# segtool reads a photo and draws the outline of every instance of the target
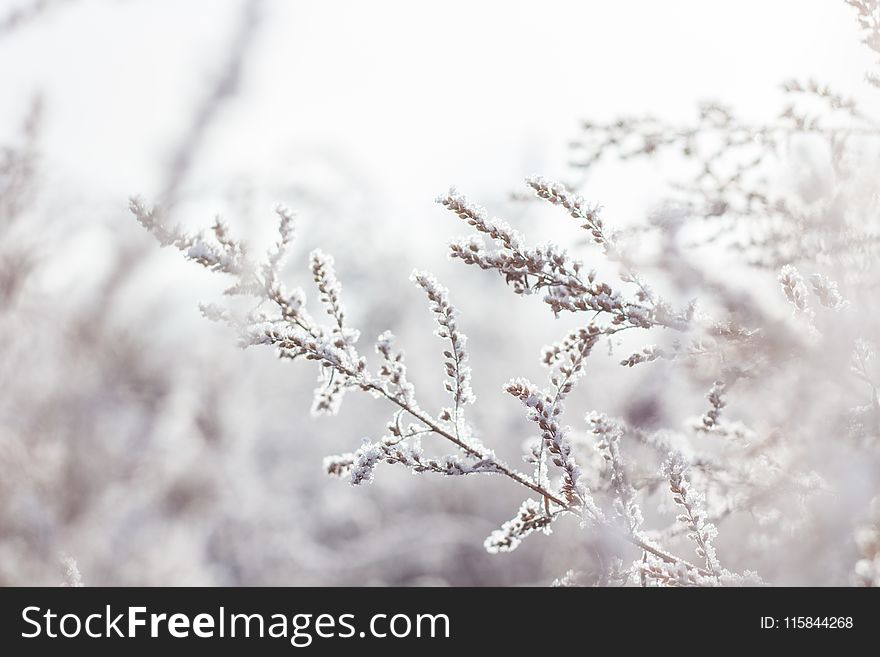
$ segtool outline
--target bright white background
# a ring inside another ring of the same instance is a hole
[[[500,199],[528,173],[565,174],[566,145],[583,117],[606,119],[618,113],[652,113],[672,119],[692,117],[697,99],[722,99],[747,116],[766,117],[778,110],[778,84],[787,78],[814,76],[847,92],[857,92],[870,59],[855,37],[855,18],[843,2],[790,0],[573,2],[302,2],[266,1],[254,51],[248,57],[239,96],[224,109],[196,163],[189,193],[249,183],[279,193],[340,175],[338,167],[365,179],[381,201],[381,208],[363,208],[362,221],[399,222],[404,237],[411,239],[432,211],[431,199],[452,183],[472,193]],[[230,0],[84,0],[62,3],[39,20],[0,40],[0,77],[3,81],[0,132],[14,127],[31,94],[42,93],[47,103],[45,149],[54,185],[96,201],[121,204],[130,193],[155,194],[158,174],[169,155],[166,148],[184,128],[190,112],[225,61],[225,49],[241,13],[241,3]],[[636,190],[596,189],[596,201],[623,203]]]

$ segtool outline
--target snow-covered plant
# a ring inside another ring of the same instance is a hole
[[[266,345],[283,359],[314,361],[318,376],[311,409],[314,415],[336,415],[348,393],[362,390],[385,405],[390,414],[385,431],[324,460],[325,471],[356,486],[372,482],[383,465],[443,476],[487,475],[513,483],[524,496],[518,510],[483,542],[489,553],[510,553],[534,534],[562,533],[577,525],[576,544],[585,554],[557,584],[726,585],[762,583],[754,563],[768,582],[788,581],[794,568],[817,573],[833,562],[840,579],[876,584],[875,528],[855,530],[855,513],[876,491],[880,449],[880,402],[873,351],[880,332],[880,316],[874,306],[880,238],[875,190],[876,162],[859,154],[880,136],[880,125],[853,101],[813,81],[785,84],[791,103],[772,122],[752,125],[715,102],[702,106],[696,125],[678,126],[647,116],[585,126],[586,137],[577,145],[580,166],[591,167],[612,151],[622,158],[676,154],[695,166],[693,178],[676,184],[671,201],[650,216],[647,226],[623,225],[568,186],[538,176],[525,180],[530,195],[576,221],[587,244],[582,258],[553,242],[535,243],[452,188],[436,201],[470,228],[471,234],[450,242],[449,257],[501,279],[518,297],[534,297],[568,328],[540,354],[548,376],[541,384],[520,376],[498,386],[522,405],[532,433],[523,454],[527,472],[495,454],[510,447],[504,422],[479,421],[470,368],[480,368],[480,354],[468,353],[464,318],[433,274],[416,269],[410,280],[426,298],[443,348],[440,368],[447,399],[439,408],[429,408],[391,331],[381,332],[367,350],[347,311],[332,256],[313,250],[308,267],[320,307],[308,304],[305,290],[282,282],[283,257],[293,239],[293,214],[279,206],[277,241],[265,255],[257,256],[218,219],[209,232],[191,233],[172,224],[162,210],[134,197],[130,206],[135,218],[165,246],[173,246],[188,259],[231,279],[226,295],[247,298],[246,311],[237,303],[201,306],[205,317],[231,326],[243,347]],[[818,185],[809,171],[792,190],[772,174],[801,139],[825,146],[827,180]],[[597,371],[617,394],[613,409],[575,397]],[[880,4],[853,0],[869,47],[876,51]],[[636,236],[655,236],[649,255],[641,254]],[[613,354],[611,375],[598,344]],[[852,523],[841,532],[835,522],[848,513]],[[818,111],[806,110],[796,101],[815,102]]]
[[[261,303],[243,317],[216,306],[203,306],[204,316],[233,326],[243,346],[269,345],[283,358],[315,361],[320,372],[312,412],[335,414],[346,390],[362,390],[387,403],[393,412],[385,435],[376,440],[365,438],[359,450],[325,459],[325,470],[356,485],[371,481],[381,463],[397,464],[417,473],[431,472],[449,476],[488,474],[507,478],[538,497],[525,500],[517,516],[486,540],[487,550],[499,552],[514,550],[527,535],[537,530],[547,533],[556,520],[572,515],[589,531],[630,543],[643,555],[632,570],[642,576],[648,567],[672,568],[691,582],[716,583],[733,576],[717,564],[704,515],[697,515],[698,494],[688,498],[682,474],[672,474],[674,496],[687,500],[691,535],[708,565],[699,567],[674,554],[646,532],[637,489],[631,484],[621,446],[626,426],[597,413],[587,417],[596,448],[606,462],[594,491],[577,456],[579,447],[563,418],[566,399],[583,375],[596,342],[628,329],[690,332],[694,306],[675,312],[628,264],[621,262],[621,284],[633,291],[616,290],[556,245],[529,245],[524,237],[453,190],[437,200],[494,243],[492,249],[476,239],[453,241],[451,257],[500,273],[519,295],[540,291],[553,313],[585,313],[589,318],[584,328],[570,332],[563,340],[544,349],[542,361],[548,368],[549,387],[542,388],[523,378],[506,383],[503,390],[522,402],[540,437],[524,459],[534,467],[533,475],[522,472],[498,458],[483,442],[466,416],[466,407],[476,401],[471,389],[466,337],[459,328],[459,313],[449,300],[449,292],[430,274],[416,270],[411,279],[426,295],[437,326],[436,335],[448,343],[442,358],[450,404],[433,413],[421,405],[407,374],[404,356],[387,331],[373,345],[380,362],[375,372],[358,349],[360,332],[348,324],[331,257],[315,250],[310,257],[312,278],[330,322],[322,323],[307,309],[305,290],[287,289],[278,276],[284,250],[292,240],[292,214],[280,207],[278,241],[261,262],[251,259],[248,249],[218,219],[211,234],[190,234],[164,222],[161,211],[133,198],[131,212],[165,246],[175,246],[191,261],[234,278],[226,294],[253,296]],[[617,245],[594,207],[558,184],[535,177],[527,181],[537,196],[565,209],[604,251],[618,259]],[[710,394],[709,428],[718,422],[721,388]],[[431,452],[444,444],[453,449],[435,456]]]
[[[581,265],[553,247],[525,247],[514,233],[496,221],[492,229],[484,220],[484,211],[468,204],[462,197],[451,195],[440,200],[479,229],[494,232],[500,245],[514,249],[511,254],[498,255],[508,273],[518,269],[523,290],[530,286],[529,275],[538,276],[537,287],[548,287],[547,300],[557,313],[563,308],[550,300],[569,298],[571,310],[590,310],[611,320],[604,329],[593,325],[549,349],[544,361],[551,365],[551,392],[538,390],[522,379],[506,384],[505,391],[521,400],[542,432],[535,477],[525,474],[500,460],[493,451],[482,444],[465,418],[465,407],[476,400],[471,389],[465,336],[458,327],[458,310],[450,303],[448,292],[430,273],[415,271],[411,279],[426,295],[437,325],[436,336],[448,342],[443,364],[451,405],[433,413],[421,407],[407,377],[403,353],[395,348],[393,335],[385,331],[373,346],[382,361],[374,373],[356,347],[361,334],[347,324],[331,257],[315,250],[310,257],[312,277],[331,323],[321,324],[306,308],[306,293],[300,288],[287,290],[278,277],[284,251],[292,239],[293,219],[288,209],[278,207],[279,238],[261,264],[249,259],[246,247],[230,236],[228,227],[218,220],[212,227],[212,236],[189,234],[164,222],[160,211],[134,198],[130,208],[139,222],[154,234],[163,246],[175,246],[188,258],[209,269],[233,276],[227,295],[247,295],[272,304],[275,311],[255,310],[242,317],[234,317],[227,309],[205,305],[202,312],[210,319],[225,321],[237,330],[242,346],[262,344],[274,347],[281,358],[315,360],[320,370],[312,413],[337,413],[344,391],[357,388],[389,403],[393,411],[386,435],[375,441],[366,438],[359,450],[326,459],[327,472],[346,477],[355,485],[372,481],[376,466],[382,463],[400,464],[416,473],[432,472],[450,476],[493,474],[503,476],[536,494],[543,500],[542,519],[533,518],[534,502],[525,504],[518,517],[501,530],[506,538],[496,536],[486,542],[494,550],[514,549],[524,535],[562,515],[571,513],[586,524],[616,532],[581,481],[581,470],[574,458],[565,428],[558,423],[564,397],[570,392],[591,349],[601,334],[612,334],[623,328],[654,325],[654,309],[627,302],[606,285],[580,278]],[[667,563],[685,563],[633,530],[619,532],[625,539]],[[433,458],[426,454],[421,444],[428,435],[450,444],[454,451]],[[545,460],[544,449],[563,476],[558,490],[540,469]],[[582,201],[571,196],[572,213],[580,218]],[[567,198],[564,188],[554,187],[555,199]],[[540,192],[547,183],[538,180],[529,182]]]

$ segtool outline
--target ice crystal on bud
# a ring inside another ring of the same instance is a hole
[[[383,445],[370,442],[369,438],[364,438],[362,446],[354,454],[348,470],[351,485],[359,485],[365,483],[372,483],[374,476],[374,470],[377,464],[383,459],[384,455]]]

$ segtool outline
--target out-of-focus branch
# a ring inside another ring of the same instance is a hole
[[[261,22],[263,0],[245,0],[243,4],[237,30],[228,49],[228,55],[215,81],[193,114],[184,134],[172,156],[163,188],[160,197],[162,205],[166,212],[175,205],[179,197],[180,190],[190,171],[209,130],[225,104],[237,94],[241,83],[242,73],[253,44]]]
[[[32,0],[32,2],[12,10],[0,19],[0,39],[8,35],[23,26],[34,21],[48,11],[72,2],[75,0]]]

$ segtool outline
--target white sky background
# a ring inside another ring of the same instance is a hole
[[[566,2],[304,2],[267,0],[255,50],[250,55],[239,95],[224,108],[197,157],[185,195],[193,204],[193,223],[205,224],[215,212],[229,213],[229,198],[241,187],[255,189],[261,218],[277,200],[296,206],[299,192],[345,196],[347,180],[359,178],[370,199],[331,200],[346,211],[346,230],[365,235],[391,225],[402,246],[415,243],[428,234],[443,238],[461,229],[444,221],[432,199],[452,184],[494,209],[530,173],[566,178],[566,146],[584,117],[606,119],[620,113],[651,113],[671,119],[692,119],[697,100],[717,99],[733,105],[738,112],[758,118],[773,117],[780,107],[779,82],[791,77],[813,77],[860,96],[870,57],[859,43],[854,14],[841,0]],[[241,0],[75,0],[0,40],[0,137],[15,129],[31,95],[42,92],[47,108],[43,145],[47,178],[57,195],[71,199],[70,215],[132,231],[136,225],[119,226],[129,194],[156,195],[171,148],[226,57],[225,49],[241,13]],[[640,214],[648,190],[662,188],[662,176],[636,180],[598,175],[585,189],[590,200],[603,203],[612,216]],[[20,0],[0,0],[0,8],[13,8]],[[433,253],[440,262],[445,251],[439,243]]]

